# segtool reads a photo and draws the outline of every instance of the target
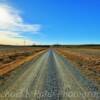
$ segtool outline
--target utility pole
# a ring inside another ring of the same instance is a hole
[[[26,41],[24,39],[24,47],[26,45]]]

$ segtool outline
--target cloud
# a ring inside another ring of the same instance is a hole
[[[0,4],[0,41],[2,37],[4,39],[6,38],[8,40],[12,39],[11,40],[15,39],[17,42],[18,38],[17,40],[16,37],[20,37],[21,38],[22,36],[22,40],[23,42],[23,37],[25,36],[21,35],[26,32],[33,33],[35,34],[36,33],[40,31],[41,27],[41,25],[37,24],[26,24],[23,19],[20,15],[20,11],[19,11],[12,7],[4,4]],[[12,43],[13,45],[13,40]],[[1,40],[0,42],[1,44]],[[3,43],[3,40],[2,41]]]

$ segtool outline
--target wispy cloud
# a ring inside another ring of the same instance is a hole
[[[4,4],[0,4],[0,39],[3,38],[1,39],[6,39],[10,41],[17,37],[23,37],[22,33],[26,32],[30,32],[34,34],[40,31],[41,27],[41,25],[37,24],[26,24],[23,19],[20,15],[20,12],[14,8],[8,5]],[[13,45],[13,40],[12,43]],[[18,40],[17,38],[16,40]],[[28,41],[30,41],[29,39]],[[23,38],[22,39],[23,41]]]

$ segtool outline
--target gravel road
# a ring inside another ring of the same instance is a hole
[[[16,72],[18,74],[16,78],[12,79],[12,81],[7,81],[10,82],[5,84],[12,84],[7,87],[6,85],[6,89],[0,89],[3,91],[0,91],[0,100],[99,100],[99,97],[97,97],[97,93],[92,92],[88,90],[88,88],[83,85],[78,79],[75,75],[70,69],[69,67],[71,67],[70,64],[65,64],[66,60],[63,60],[61,56],[57,54],[54,50],[50,49],[36,60],[36,61],[31,62],[29,65],[27,64],[23,66],[27,66],[27,69],[20,69],[24,71]],[[0,88],[2,88],[1,86]]]

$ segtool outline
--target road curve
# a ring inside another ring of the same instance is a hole
[[[12,85],[5,89],[6,90],[1,91],[0,96],[0,100],[97,100],[95,99],[100,100],[97,98],[93,97],[88,89],[82,85],[83,84],[79,82],[76,77],[71,71],[68,67],[71,66],[66,64],[65,63],[65,62],[60,55],[57,54],[54,50],[50,49],[40,57],[34,62],[29,65],[27,70],[26,70],[18,77],[14,81]]]

